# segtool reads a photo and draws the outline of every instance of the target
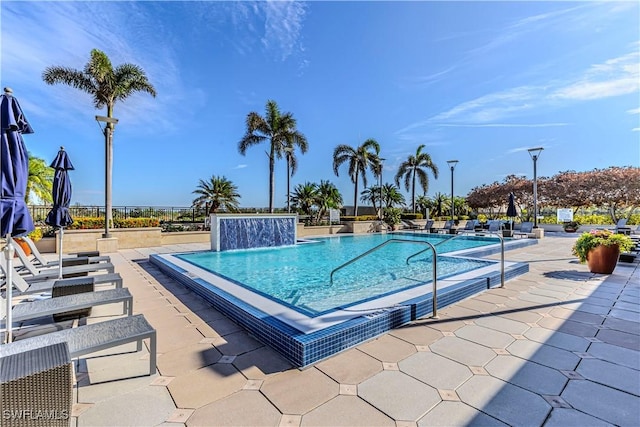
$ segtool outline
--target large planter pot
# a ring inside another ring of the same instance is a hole
[[[618,245],[611,245],[609,246],[601,245],[590,250],[587,255],[587,263],[589,268],[592,273],[607,274],[611,274],[614,270],[616,266],[620,252]]]

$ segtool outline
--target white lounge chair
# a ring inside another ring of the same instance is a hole
[[[66,263],[73,264],[80,263],[83,265],[77,265],[65,266],[65,260],[63,263],[62,272],[63,276],[83,274],[104,270],[110,273],[115,273],[115,268],[113,264],[109,262],[101,262],[93,264],[88,264],[86,259],[81,258],[76,260],[67,260]],[[20,245],[14,245],[15,253],[16,253],[24,268],[32,278],[45,279],[57,278],[59,273],[59,267],[39,267],[30,261]]]
[[[59,266],[59,260],[46,260],[44,256],[41,254],[34,241],[27,236],[20,237],[28,246],[34,258],[32,261],[33,264],[40,268]],[[76,260],[80,258],[87,258],[89,264],[100,262],[110,262],[111,260],[109,256],[83,256],[73,255],[69,256],[63,257],[63,261],[68,260]]]

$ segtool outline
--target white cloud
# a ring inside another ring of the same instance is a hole
[[[240,164],[238,165],[233,168],[234,170],[238,169],[242,169],[247,167],[249,165],[245,164]]]
[[[627,110],[627,113],[632,114],[640,114],[640,108],[634,108],[636,109]]]
[[[640,127],[636,128],[633,128],[632,131],[636,132],[640,131]]]
[[[265,31],[262,43],[268,51],[276,51],[282,61],[286,60],[300,45],[302,26],[306,13],[306,8],[304,4],[296,1],[274,1],[270,0],[260,4],[264,10],[265,16]]]

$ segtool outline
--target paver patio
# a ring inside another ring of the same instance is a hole
[[[209,245],[197,244],[120,251],[109,255],[134,296],[134,312],[144,314],[158,332],[158,375],[144,377],[147,357],[124,346],[118,354],[112,350],[80,360],[73,422],[79,426],[116,425],[215,426],[219,425],[316,426],[546,425],[640,425],[640,270],[637,263],[619,263],[613,275],[593,275],[569,254],[574,238],[546,236],[537,245],[506,252],[506,260],[530,262],[530,272],[507,282],[505,288],[493,289],[439,311],[440,319],[422,319],[304,369],[300,370],[146,261],[148,254],[207,249]],[[117,306],[96,307],[89,322],[120,314]]]

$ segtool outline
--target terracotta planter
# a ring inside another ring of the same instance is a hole
[[[587,255],[587,263],[591,273],[610,274],[615,270],[620,251],[618,245],[611,245],[609,246],[601,245],[590,250]]]

